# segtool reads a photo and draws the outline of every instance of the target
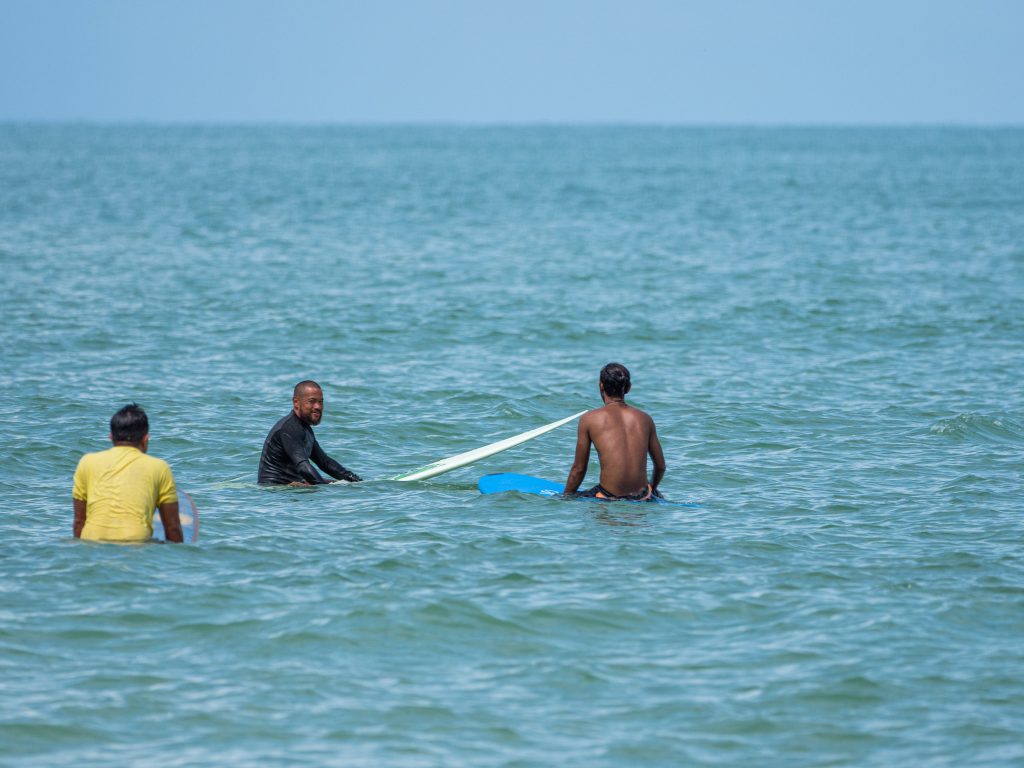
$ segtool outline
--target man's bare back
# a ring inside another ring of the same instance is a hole
[[[644,497],[656,491],[665,471],[665,462],[654,422],[648,414],[625,403],[624,398],[630,387],[629,373],[623,365],[611,363],[602,370],[600,388],[604,406],[586,413],[580,420],[574,462],[566,482],[565,493],[571,494],[577,491],[585,476],[589,460],[591,443],[597,448],[601,465],[600,488],[594,491],[599,495],[623,498]],[[647,458],[650,454],[655,469],[649,483],[647,475]]]

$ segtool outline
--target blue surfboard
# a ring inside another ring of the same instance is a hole
[[[482,476],[478,482],[478,488],[482,494],[490,494],[507,492],[511,491],[546,496],[558,496],[564,492],[564,484],[550,481],[535,477],[512,473],[497,473]]]
[[[482,494],[491,494],[509,492],[516,492],[551,497],[561,497],[564,491],[564,484],[526,475],[511,473],[497,473],[483,476],[478,480],[478,488]],[[699,508],[699,504],[671,502],[663,498],[657,497],[653,500],[657,503]],[[610,500],[592,497],[576,496],[570,500],[606,502]],[[626,502],[630,503],[650,503],[648,502]]]

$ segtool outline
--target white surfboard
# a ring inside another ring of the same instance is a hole
[[[179,517],[183,534],[183,543],[194,543],[198,542],[199,526],[199,520],[198,509],[190,494],[178,487],[179,507]],[[154,539],[164,541],[166,537],[159,514],[153,516]]]
[[[429,464],[411,472],[391,478],[398,481],[412,481],[430,478],[470,464],[528,441],[557,428],[583,415],[587,411],[582,411],[573,415],[548,424],[467,452],[461,453]]]

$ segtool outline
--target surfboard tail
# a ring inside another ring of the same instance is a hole
[[[186,492],[179,490],[179,514],[181,518],[183,533],[184,542],[197,543],[199,534],[199,516],[198,509],[192,496]],[[190,514],[191,519],[190,524],[186,525],[185,514]],[[183,499],[187,502],[188,508],[187,513],[183,511]]]

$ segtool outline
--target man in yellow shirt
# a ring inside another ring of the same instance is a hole
[[[104,451],[84,455],[77,466],[73,483],[74,536],[85,540],[119,542],[143,542],[153,537],[153,510],[158,507],[167,541],[181,543],[183,536],[179,515],[178,497],[170,467],[164,461],[147,455],[149,440],[148,418],[142,408],[133,403],[119,410],[110,420],[110,436],[113,447]]]

